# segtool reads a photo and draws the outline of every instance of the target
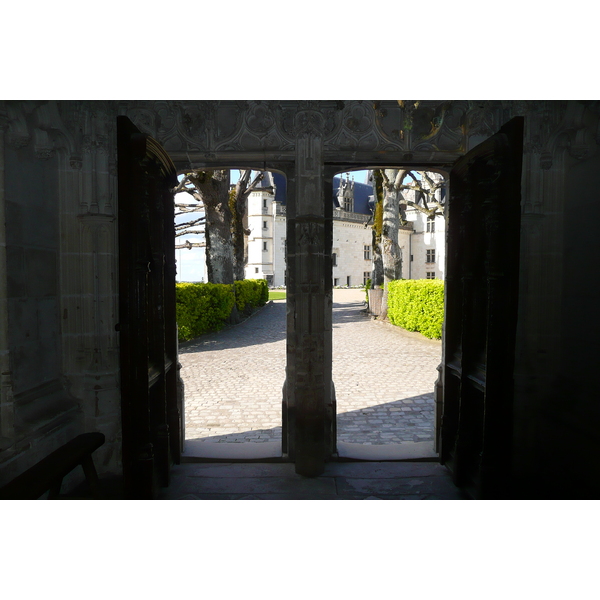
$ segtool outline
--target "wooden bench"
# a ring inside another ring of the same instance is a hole
[[[59,495],[63,478],[79,465],[83,468],[87,481],[95,498],[100,498],[100,493],[97,474],[91,456],[94,451],[105,443],[105,435],[98,432],[92,432],[79,435],[43,459],[0,489],[0,499],[12,500],[37,499],[49,490],[48,499],[56,499]]]

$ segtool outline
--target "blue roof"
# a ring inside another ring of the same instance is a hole
[[[370,215],[372,211],[369,207],[369,196],[373,195],[373,190],[371,185],[357,182],[354,182],[354,212],[357,213]],[[337,195],[340,183],[340,177],[334,177],[333,184],[334,206],[338,206]]]
[[[362,214],[370,215],[373,209],[369,207],[369,196],[373,195],[373,190],[371,185],[357,182],[354,182],[354,212]],[[285,176],[281,174],[273,172],[272,175],[276,188],[275,201],[279,202],[284,206],[286,203],[286,197],[287,181]],[[333,182],[333,196],[332,200],[335,206],[337,206],[337,194],[340,183],[340,177],[334,177]]]

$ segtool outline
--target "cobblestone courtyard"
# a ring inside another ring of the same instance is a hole
[[[363,290],[335,290],[333,310],[333,377],[336,389],[338,441],[367,444],[382,444],[433,440],[433,388],[441,355],[441,343],[387,324],[374,321],[364,313]],[[284,300],[273,302],[240,325],[218,333],[203,336],[182,346],[180,350],[181,372],[185,385],[186,438],[210,442],[265,442],[281,440],[281,402],[285,371],[285,330],[286,306]]]

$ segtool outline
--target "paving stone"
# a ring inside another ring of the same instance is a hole
[[[305,478],[297,476],[289,477],[215,477],[187,478],[181,489],[188,493],[201,494],[229,493],[246,494],[283,494],[288,493],[318,496],[322,494],[336,494],[336,484],[334,478]]]
[[[365,314],[361,290],[334,290],[333,376],[335,384],[338,415],[338,439],[349,442],[370,444],[397,443],[408,440],[433,440],[433,388],[441,355],[441,343],[374,320]],[[180,347],[181,373],[185,386],[186,438],[221,443],[277,441],[281,439],[281,411],[282,389],[285,378],[285,348],[286,308],[285,301],[275,301],[241,324],[220,332],[203,336]],[[411,421],[406,421],[406,414],[411,414]]]

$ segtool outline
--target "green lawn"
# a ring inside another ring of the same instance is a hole
[[[286,292],[284,291],[269,291],[269,300],[276,300],[285,299],[286,297]]]

